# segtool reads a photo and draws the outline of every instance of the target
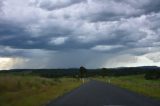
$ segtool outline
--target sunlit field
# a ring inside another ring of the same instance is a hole
[[[99,77],[95,78],[95,79],[103,81],[107,83],[110,83],[120,87],[123,88],[136,92],[140,94],[148,96],[153,98],[158,99],[160,100],[160,80],[146,80],[144,77],[144,75],[129,75],[131,76],[127,76],[113,77]]]
[[[79,79],[69,78],[64,78],[66,77],[60,78],[44,78],[39,76],[27,75],[20,75],[4,74],[0,74],[0,106],[42,106],[46,104],[51,100],[53,100],[58,97],[61,96],[79,86],[80,86],[81,82],[80,83]]]

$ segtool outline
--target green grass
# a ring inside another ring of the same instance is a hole
[[[104,77],[106,78],[98,77],[94,79],[96,79],[107,82],[109,82],[109,79],[111,84],[116,85],[122,88],[123,88],[136,92],[142,94],[146,96],[152,97],[152,98],[160,100],[160,80],[146,80],[144,77],[144,75],[132,75],[134,76],[129,76],[113,77]]]
[[[22,76],[23,75],[17,75],[1,74],[0,77],[0,106],[40,106],[44,105],[50,101],[70,91],[79,86],[80,86],[81,82],[79,80],[71,78],[60,78],[56,79],[52,78],[44,78],[37,76],[26,75]]]

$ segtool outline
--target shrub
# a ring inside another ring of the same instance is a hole
[[[149,80],[153,80],[160,79],[160,71],[156,71],[158,70],[154,71],[151,71],[146,73],[145,75],[145,79]]]

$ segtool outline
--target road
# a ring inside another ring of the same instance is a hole
[[[130,91],[114,86],[110,84],[107,84],[103,82],[97,81],[89,81],[89,82],[84,84],[78,88],[67,94],[63,96],[58,98],[58,99],[51,102],[46,106],[160,106],[160,101],[157,101],[152,99]]]

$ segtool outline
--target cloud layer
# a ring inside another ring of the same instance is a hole
[[[158,0],[95,0],[26,0],[1,0],[0,3],[0,58],[0,64],[5,63],[12,64],[8,61],[19,61],[14,65],[10,65],[10,68],[56,68],[78,67],[81,65],[91,68],[106,67],[137,66],[146,65],[155,65],[160,66],[160,61],[156,58],[160,53],[160,1]],[[0,66],[1,70],[5,67]],[[38,61],[43,59],[45,61]],[[9,59],[6,61],[3,59]]]

